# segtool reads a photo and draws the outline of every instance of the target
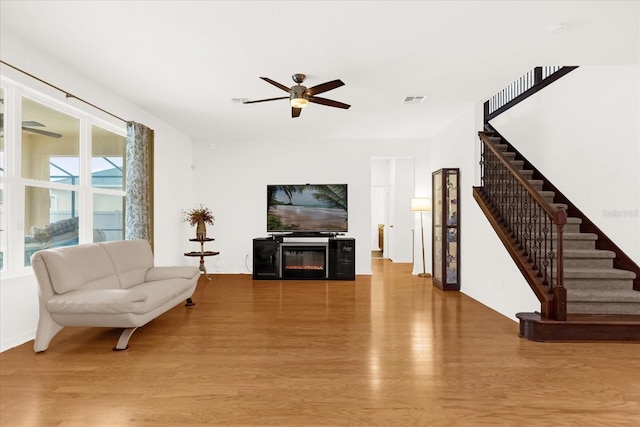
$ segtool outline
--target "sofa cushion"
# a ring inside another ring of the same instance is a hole
[[[176,297],[182,294],[186,291],[195,286],[194,281],[187,279],[173,278],[169,279],[144,283],[131,289],[149,296],[150,301],[152,300],[158,302],[158,305],[165,302],[157,299],[160,296],[167,297],[167,301]]]
[[[146,273],[144,281],[155,281],[173,278],[177,278],[192,279],[200,274],[198,267],[184,266],[162,266],[150,268]]]
[[[53,288],[57,294],[61,294],[72,291],[90,289],[120,288],[119,281],[112,263],[108,255],[103,248],[96,244],[90,244],[81,246],[60,247],[42,253]]]
[[[145,314],[170,301],[193,286],[192,282],[182,279],[170,279],[161,281],[146,283],[127,289],[116,289],[86,290],[74,291],[52,297],[47,302],[47,310],[52,313],[77,314],[115,314],[124,313]]]
[[[145,275],[148,269],[153,267],[154,260],[149,241],[140,239],[138,240],[112,241],[113,242],[98,243],[108,254],[114,266],[120,281],[120,287],[126,289],[145,282]]]
[[[52,313],[112,314],[138,312],[147,304],[148,296],[143,293],[128,289],[104,289],[91,291],[83,290],[69,292],[63,295],[56,295],[47,301],[47,309]],[[142,312],[149,311],[148,309]]]

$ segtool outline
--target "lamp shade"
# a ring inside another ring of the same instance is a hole
[[[411,211],[416,211],[420,212],[427,211],[431,211],[431,199],[429,198],[413,198],[411,201]]]

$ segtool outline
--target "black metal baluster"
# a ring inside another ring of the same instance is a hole
[[[542,244],[542,271],[543,283],[549,287],[550,287],[549,268],[549,259],[550,253],[548,245],[549,243],[548,239],[549,227],[549,218],[546,214],[542,216],[541,236]]]
[[[514,230],[513,234],[512,234],[515,240],[515,244],[519,246],[519,249],[522,249],[521,238],[520,233],[522,229],[522,194],[523,188],[520,184],[516,190],[515,207]]]
[[[532,244],[534,231],[533,230],[533,215],[534,204],[531,196],[527,193],[527,207],[525,213],[527,217],[527,232],[525,236],[525,251],[528,256],[528,261],[533,264],[535,260],[532,258],[533,246]]]

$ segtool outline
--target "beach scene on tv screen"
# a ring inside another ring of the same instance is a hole
[[[268,185],[267,231],[347,231],[347,197],[346,185]]]

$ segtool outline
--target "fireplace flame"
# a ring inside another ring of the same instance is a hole
[[[323,270],[324,268],[323,266],[319,265],[289,265],[285,266],[285,269],[290,270]]]

